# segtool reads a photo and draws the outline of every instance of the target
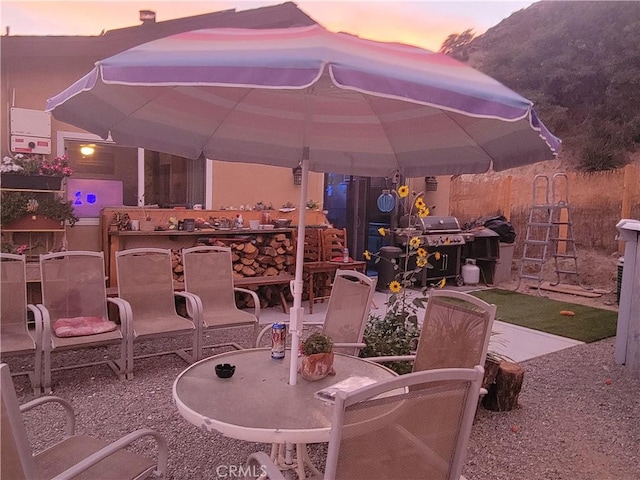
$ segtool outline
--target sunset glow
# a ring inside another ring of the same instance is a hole
[[[450,33],[460,33],[470,27],[477,34],[481,34],[514,12],[527,7],[535,2],[529,1],[420,1],[398,0],[394,1],[328,0],[297,0],[297,5],[317,22],[332,31],[345,31],[376,40],[409,43],[436,51]],[[158,22],[234,8],[240,10],[281,3],[285,0],[259,1],[240,0],[232,1],[164,1],[160,0],[62,1],[5,0],[0,3],[2,34],[6,34],[8,28],[11,35],[98,35],[103,31],[140,25],[139,10],[149,9],[156,12]]]

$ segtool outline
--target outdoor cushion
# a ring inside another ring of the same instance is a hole
[[[86,317],[61,318],[55,321],[53,325],[53,329],[57,337],[63,337],[84,336],[109,332],[115,330],[118,326],[113,322],[101,317]]]

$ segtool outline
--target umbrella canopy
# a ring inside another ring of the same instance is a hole
[[[331,33],[318,25],[268,30],[226,29],[197,30],[152,41],[98,62],[92,71],[46,103],[47,109],[58,119],[124,145],[147,148],[189,158],[206,157],[212,159],[304,168],[300,204],[306,203],[308,171],[387,177],[397,172],[409,177],[445,174],[481,173],[490,169],[501,170],[550,159],[560,144],[536,116],[531,102],[491,78],[447,56],[406,45],[375,42],[344,33]],[[291,310],[292,348],[296,352],[301,319],[303,234],[298,236],[294,306]],[[304,208],[300,208],[299,229],[304,231]],[[290,383],[295,383],[294,354],[292,358]]]

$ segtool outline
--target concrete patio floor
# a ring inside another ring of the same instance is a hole
[[[515,362],[519,362],[582,344],[582,342],[495,320],[493,329],[495,333],[490,341],[489,350],[509,358]],[[260,310],[260,323],[264,325],[276,322],[288,321],[289,315],[284,313],[280,307],[271,307]],[[309,314],[308,301],[302,301],[305,313],[304,320],[314,322],[322,322],[325,316],[328,302],[315,303],[313,314]],[[374,305],[371,310],[371,314],[384,315],[386,311],[386,304],[390,293],[376,291],[374,295]],[[446,286],[447,289],[469,292],[494,287],[472,286],[466,286],[460,287]],[[410,295],[416,295],[420,292],[414,291]]]

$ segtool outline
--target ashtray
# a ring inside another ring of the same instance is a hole
[[[235,371],[235,365],[228,364],[224,363],[226,364],[218,364],[215,366],[215,370],[216,374],[219,378],[228,378],[232,377]]]

